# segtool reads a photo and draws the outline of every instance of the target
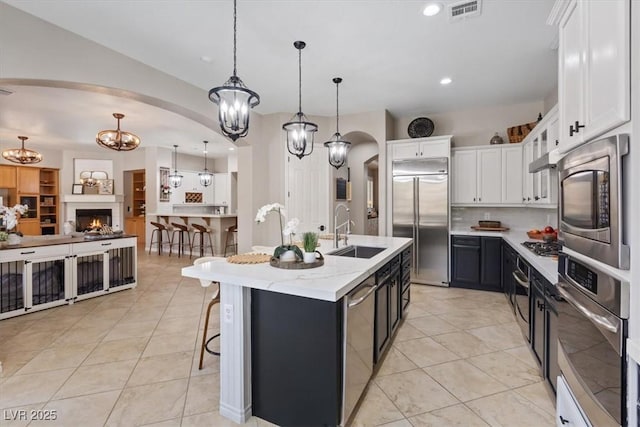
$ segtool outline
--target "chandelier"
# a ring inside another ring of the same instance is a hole
[[[181,186],[182,182],[183,176],[178,173],[177,168],[177,145],[173,145],[174,149],[173,160],[173,165],[174,171],[173,173],[169,175],[169,183],[173,188],[177,188]]]
[[[240,78],[237,75],[236,58],[237,30],[237,9],[236,0],[234,0],[233,31],[233,75],[221,86],[213,88],[209,92],[209,99],[213,102],[218,105],[218,118],[222,133],[234,141],[247,135],[249,129],[250,109],[256,106],[260,103],[260,98],[257,93],[247,88]]]
[[[301,108],[301,52],[307,44],[303,41],[294,41],[294,47],[299,51],[299,107],[298,111],[289,122],[285,123],[282,127],[286,132],[287,136],[287,148],[290,154],[297,156],[300,159],[311,154],[313,150],[314,135],[318,128],[316,124],[308,121]]]
[[[104,130],[97,133],[96,142],[103,147],[118,151],[130,151],[136,149],[140,144],[140,138],[132,133],[120,130],[120,120],[126,116],[120,113],[113,113],[113,117],[117,119],[117,130]]]
[[[329,149],[329,164],[337,169],[338,169],[345,164],[348,149],[351,143],[345,140],[339,132],[339,94],[338,89],[339,85],[342,81],[343,78],[337,77],[332,79],[336,86],[336,133],[334,133],[330,140],[324,143],[324,146]]]
[[[24,149],[24,142],[29,138],[25,136],[18,136],[17,138],[22,141],[21,148],[15,148],[6,150],[2,152],[2,157],[7,160],[15,163],[26,164],[34,164],[40,162],[43,158],[41,154],[35,151],[28,149]]]
[[[212,173],[209,172],[207,168],[207,147],[208,141],[203,141],[204,145],[205,145],[204,154],[204,170],[198,174],[200,183],[202,186],[207,187],[212,184],[213,177]]]
[[[82,171],[80,174],[80,181],[84,187],[95,187],[100,180],[108,179],[107,173],[103,171]]]

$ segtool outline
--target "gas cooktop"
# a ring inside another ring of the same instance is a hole
[[[558,255],[558,251],[561,249],[561,245],[556,242],[547,243],[543,242],[536,242],[526,241],[521,244],[537,255],[547,257],[553,257]]]

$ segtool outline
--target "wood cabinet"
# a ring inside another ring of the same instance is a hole
[[[630,0],[599,1],[579,0],[570,0],[561,14],[555,19],[559,27],[559,94],[560,116],[559,148],[563,153],[616,127],[630,119]]]
[[[145,173],[144,169],[139,171],[134,171],[132,174],[132,196],[133,212],[133,216],[138,217],[145,215],[146,199],[146,190]]]
[[[41,168],[39,175],[39,208],[40,234],[46,235],[49,234],[58,234],[60,217],[59,212],[59,184],[58,180],[60,172],[56,169]]]
[[[39,185],[40,179],[40,168],[28,167],[23,167],[19,166],[17,169],[17,186],[18,194],[38,194],[40,189]]]
[[[463,236],[452,236],[452,259],[451,286],[474,289],[497,291],[501,291],[501,251],[502,239],[495,237]]]
[[[15,189],[17,184],[17,176],[16,178],[17,168],[14,166],[0,165],[0,188],[5,189]]]
[[[128,234],[137,236],[138,243],[145,244],[146,226],[146,217],[125,217],[125,233]]]

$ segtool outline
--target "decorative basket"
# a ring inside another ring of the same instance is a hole
[[[523,141],[530,132],[535,127],[538,122],[533,122],[525,124],[519,125],[507,129],[507,133],[510,143],[519,143]]]

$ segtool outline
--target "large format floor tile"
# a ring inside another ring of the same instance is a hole
[[[550,426],[554,425],[554,417],[517,393],[513,391],[508,391],[497,394],[466,403],[467,406],[492,426],[513,426],[515,421],[519,427],[529,427]]]
[[[457,398],[463,402],[507,390],[508,388],[479,369],[464,360],[460,360],[424,368],[427,373]]]

